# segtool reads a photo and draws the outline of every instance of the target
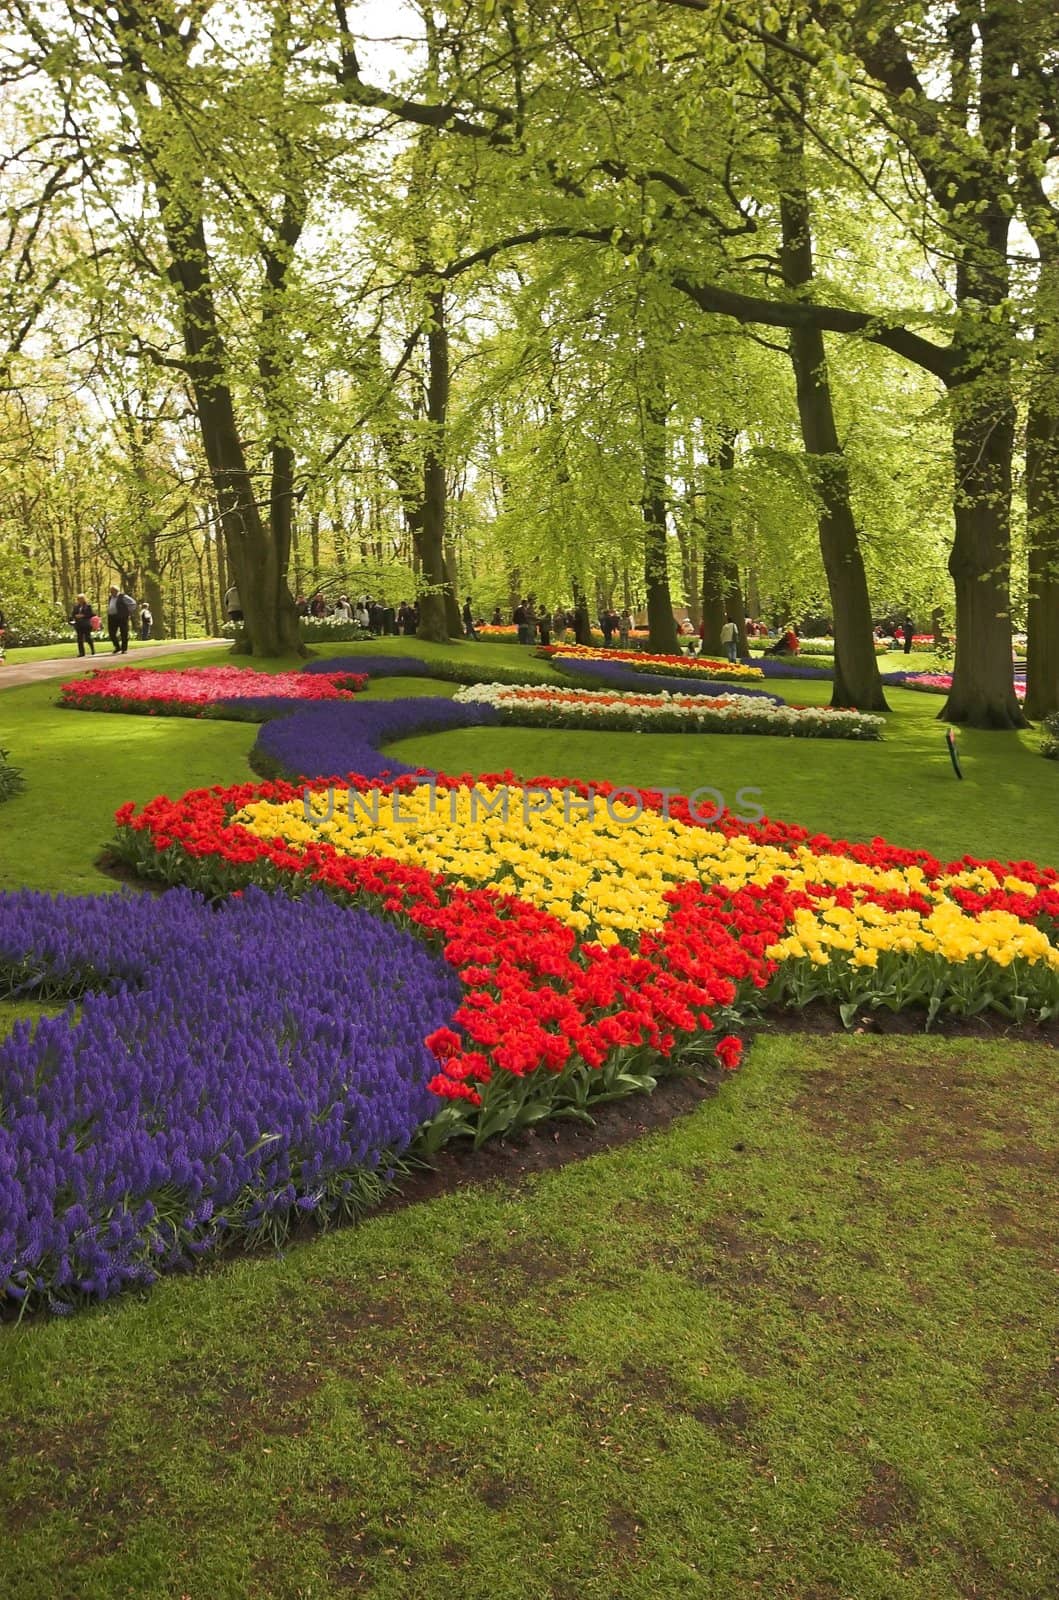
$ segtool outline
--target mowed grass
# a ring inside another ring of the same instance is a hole
[[[1055,1447],[1059,1083],[1053,1051],[1026,1043],[792,1036],[758,1038],[745,1067],[692,1115],[631,1145],[510,1186],[468,1189],[270,1254],[214,1265],[69,1319],[0,1328],[0,1559],[11,1600],[327,1600],[345,1593],[396,1600],[1034,1600],[1059,1588],[1059,1475]],[[1055,772],[1026,739],[964,735],[968,757],[1011,785],[1007,807],[933,815],[929,771],[939,701],[903,694],[885,745],[489,730],[402,743],[401,756],[430,747],[448,769],[503,767],[678,787],[716,782],[702,756],[734,746],[734,770],[796,774],[801,787],[769,811],[852,837],[881,832],[952,855],[969,849],[1055,860]],[[252,725],[59,712],[53,683],[0,694],[0,740],[27,775],[28,792],[0,810],[0,883],[82,891],[113,886],[91,866],[121,800],[245,778]],[[983,772],[959,789],[949,773],[937,795],[983,798]],[[381,680],[371,694],[431,692],[414,680]],[[429,655],[433,647],[399,639],[393,653]],[[33,1007],[0,1008],[0,1032]],[[509,662],[510,646],[460,646],[493,654]]]
[[[9,1528],[4,1591],[15,1600],[184,1594],[222,1600],[361,1594],[384,1600],[578,1600],[848,1596],[863,1600],[1041,1597],[1059,1585],[1059,1527],[1054,1434],[1059,1088],[1052,1064],[1028,1046],[789,1038],[762,1039],[745,1070],[691,1116],[638,1143],[506,1189],[465,1190],[290,1250],[163,1282],[151,1294],[55,1323],[5,1330],[0,1399],[6,1430],[0,1494]]]

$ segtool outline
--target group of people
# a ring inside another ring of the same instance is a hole
[[[574,613],[558,608],[552,609],[545,604],[538,605],[532,596],[522,598],[512,611],[512,621],[517,627],[518,643],[532,646],[538,642],[542,646],[550,645],[553,633],[558,637],[575,624]],[[502,625],[502,616],[498,606],[493,615],[493,625]]]
[[[322,592],[318,591],[310,597],[298,596],[296,606],[299,616],[319,620],[331,620],[345,624],[355,625],[374,635],[394,635],[400,633],[414,633],[418,623],[418,611],[413,628],[403,625],[401,613],[413,609],[405,602],[399,609],[366,593],[360,595],[353,601],[345,592],[332,604]]]
[[[599,620],[600,629],[603,635],[605,647],[611,647],[614,635],[618,635],[620,648],[628,648],[634,623],[631,613],[626,607],[619,615],[612,607],[602,610]]]
[[[138,619],[138,634],[141,641],[150,640],[153,624],[153,615],[146,603],[139,604],[135,599],[115,585],[110,585],[107,604],[107,631],[114,655],[128,652],[130,625],[134,617]],[[85,593],[78,593],[69,621],[74,627],[79,657],[84,657],[87,649],[91,655],[95,656],[95,637],[103,631],[101,618]]]

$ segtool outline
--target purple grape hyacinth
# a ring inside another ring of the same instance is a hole
[[[492,707],[475,704],[457,704],[443,697],[420,697],[404,699],[355,702],[327,702],[302,707],[262,727],[254,748],[255,765],[261,770],[279,773],[294,780],[339,777],[355,773],[369,777],[396,776],[424,770],[379,753],[379,746],[418,734],[497,723],[501,719]]]
[[[174,889],[156,898],[122,895],[55,899],[25,892],[0,895],[0,994],[82,996],[59,1016],[18,1023],[0,1044],[0,1300],[42,1302],[59,1311],[84,1298],[104,1298],[242,1234],[282,1227],[291,1215],[352,1209],[365,1174],[388,1170],[439,1105],[426,1086],[437,1065],[422,1042],[426,1034],[450,1021],[463,993],[455,972],[416,938],[366,911],[340,906],[315,889],[297,900],[252,888],[214,908],[189,890]]]

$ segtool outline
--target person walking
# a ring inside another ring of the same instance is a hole
[[[604,647],[611,647],[614,629],[614,616],[609,608],[605,608],[600,617],[600,625],[603,636]]]
[[[110,585],[107,610],[108,633],[113,649],[113,653],[128,653],[129,624],[131,617],[136,614],[137,604],[134,598],[119,590],[117,586]]]
[[[903,623],[904,641],[904,652],[907,656],[912,653],[914,640],[914,622],[910,617],[906,616]]]
[[[95,646],[93,636],[93,622],[95,618],[95,609],[84,593],[78,593],[71,615],[71,621],[75,631],[79,657],[85,657],[85,644],[89,646],[90,655],[95,656]]]
[[[512,619],[517,629],[517,642],[521,645],[532,643],[532,636],[528,633],[527,610],[527,601],[523,598],[514,609],[512,615]]]
[[[550,609],[544,604],[537,620],[537,630],[541,647],[548,647],[551,642],[551,616]]]
[[[153,616],[147,604],[143,603],[140,608],[140,641],[145,642],[150,640],[153,624]]]
[[[462,620],[465,634],[467,638],[476,640],[478,636],[475,630],[471,598],[468,594],[465,599],[462,614]]]
[[[737,661],[738,651],[738,625],[728,617],[722,627],[720,637],[722,645],[726,652],[728,661],[733,664]]]
[[[630,612],[627,608],[622,611],[619,620],[619,641],[621,649],[629,650],[633,620]]]
[[[227,590],[224,597],[224,605],[228,620],[233,623],[240,623],[245,619],[237,586],[233,584]]]

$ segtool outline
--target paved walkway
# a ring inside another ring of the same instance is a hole
[[[19,663],[17,652],[10,654],[0,668],[0,689],[26,685],[54,678],[67,678],[79,672],[95,668],[106,669],[135,666],[143,661],[200,650],[212,646],[231,646],[231,640],[219,639],[205,639],[190,641],[178,641],[132,650],[123,656],[115,656],[108,645],[98,649],[96,656],[82,659],[75,654],[61,659],[39,659]]]

